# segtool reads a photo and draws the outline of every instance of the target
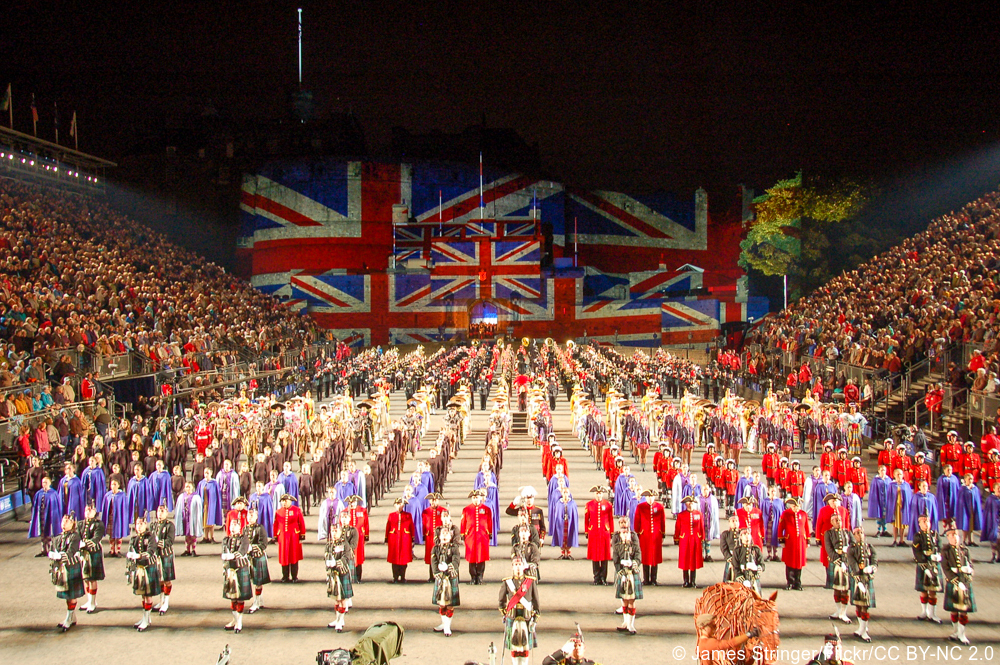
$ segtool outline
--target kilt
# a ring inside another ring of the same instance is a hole
[[[171,582],[175,580],[175,565],[174,554],[172,553],[161,555],[160,560],[161,582]]]
[[[639,573],[633,569],[624,567],[616,573],[615,582],[616,598],[627,600],[635,600],[642,599],[643,595],[642,590],[642,585]]]
[[[84,596],[86,592],[85,590],[81,564],[79,561],[72,561],[63,565],[61,562],[53,566],[53,573],[57,567],[60,571],[53,575],[54,580],[58,577],[60,582],[65,585],[57,586],[57,597],[64,600],[73,600]]]
[[[83,550],[80,551],[83,579],[88,582],[105,580],[105,575],[103,551],[99,546],[95,551]]]
[[[873,580],[869,578],[866,583],[860,577],[852,579],[850,598],[850,604],[863,608],[872,609],[876,607],[875,590]]]
[[[943,587],[942,582],[943,576],[939,564],[934,564],[933,568],[918,565],[916,568],[914,590],[921,592],[927,592],[931,591],[938,592],[942,591]]]
[[[250,579],[250,571],[248,566],[241,566],[234,568],[227,567],[224,572],[224,582],[223,597],[231,601],[243,601],[250,600],[253,596]]]
[[[250,575],[253,586],[261,586],[271,581],[269,574],[268,561],[266,554],[253,558],[251,561]]]
[[[852,587],[849,571],[846,566],[838,566],[832,563],[827,566],[826,583],[826,588],[838,591],[850,591]]]
[[[946,583],[944,602],[944,609],[948,612],[955,612],[974,613],[976,610],[976,606],[973,588],[970,584],[965,592],[961,592],[957,585],[957,581],[951,581]]]
[[[437,572],[434,576],[434,585],[432,595],[432,603],[439,606],[444,606],[444,605],[456,607],[460,606],[459,577],[457,574],[451,576],[447,573]]]
[[[505,629],[504,642],[504,648],[508,650],[515,650],[520,651],[527,650],[537,647],[537,641],[533,622],[528,621],[522,614],[518,614],[517,618],[507,617],[504,620]]]
[[[352,581],[353,571],[340,572],[337,568],[327,568],[327,596],[338,601],[346,600],[353,597],[353,590]]]
[[[133,593],[138,596],[142,596],[149,597],[159,595],[162,591],[159,567],[155,563],[147,566],[143,566],[137,565],[132,577]]]

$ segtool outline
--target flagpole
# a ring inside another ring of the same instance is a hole
[[[484,209],[483,186],[483,161],[482,152],[480,152],[480,215],[480,220],[484,220]]]
[[[12,89],[12,84],[8,83],[8,100],[9,122],[9,127],[13,130],[13,112]]]
[[[72,127],[74,139],[74,149],[78,151],[78,129],[77,122],[76,113],[75,110],[73,114]]]
[[[35,101],[35,96],[32,92],[32,99],[31,106],[33,126],[33,135],[37,138],[37,119],[38,121],[37,113],[37,109]]]
[[[442,233],[443,225],[443,190],[439,190],[439,237]]]
[[[55,143],[59,145],[59,130],[58,111],[57,102],[54,102],[54,119],[55,139]]]
[[[576,217],[574,217],[574,267],[578,267],[578,221]]]

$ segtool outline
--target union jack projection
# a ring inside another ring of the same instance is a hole
[[[242,268],[256,288],[283,300],[355,344],[418,343],[465,335],[475,303],[489,302],[502,329],[517,335],[564,338],[585,336],[603,342],[643,346],[708,340],[718,334],[720,324],[766,313],[766,299],[737,299],[739,233],[722,233],[723,243],[708,234],[707,196],[701,190],[688,202],[671,197],[634,197],[614,192],[573,190],[556,183],[518,174],[485,172],[481,190],[478,169],[461,165],[430,163],[394,164],[321,160],[272,164],[244,178],[241,205],[243,221],[238,248]]]

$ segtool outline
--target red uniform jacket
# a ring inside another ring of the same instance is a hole
[[[356,561],[356,565],[360,565],[364,563],[365,557],[365,543],[368,539],[370,534],[369,516],[367,511],[362,505],[350,510],[351,525],[358,531],[358,543],[355,554]]]
[[[769,480],[773,480],[780,463],[779,458],[780,456],[776,453],[765,453],[762,458],[762,469],[765,475]]]
[[[945,465],[950,464],[953,466],[953,471],[957,471],[961,462],[961,457],[963,453],[962,448],[959,444],[947,443],[941,447],[939,455],[940,467],[942,470]]]
[[[920,464],[918,465],[914,465],[911,476],[912,482],[912,487],[917,491],[920,480],[925,480],[928,482],[928,486],[931,486],[931,470],[929,464]]]
[[[460,529],[465,542],[466,560],[470,563],[479,563],[489,561],[490,557],[490,540],[492,532],[492,512],[490,508],[484,505],[471,504],[464,509]]]
[[[703,456],[701,464],[702,472],[706,477],[709,476],[711,470],[714,465],[714,454],[710,452],[705,452]]]
[[[830,506],[825,504],[820,510],[817,521],[816,533],[816,537],[820,544],[820,555],[821,562],[824,567],[828,566],[828,560],[825,547],[823,546],[825,533],[832,528],[831,521],[835,509]],[[841,527],[850,530],[850,524],[849,513],[845,506],[839,506],[836,511],[841,517]]]
[[[388,546],[386,559],[388,563],[398,565],[405,565],[411,562],[413,558],[412,552],[415,530],[412,517],[407,511],[394,511],[389,514],[386,529],[386,541]]]
[[[730,469],[726,468],[720,475],[723,483],[725,487],[725,491],[728,496],[735,496],[737,484],[739,479],[739,475],[737,469]]]
[[[982,463],[980,455],[977,453],[973,452],[963,454],[961,461],[961,476],[963,476],[967,473],[971,473],[973,476],[974,482],[978,483],[982,469]]]
[[[839,459],[834,460],[831,475],[832,478],[842,487],[847,480],[848,469],[852,467],[848,459]]]
[[[611,559],[611,537],[613,530],[613,506],[608,500],[598,502],[596,499],[587,503],[585,514],[585,532],[588,538],[587,553],[587,559],[593,561],[607,561]]]
[[[890,448],[886,448],[878,452],[878,465],[887,467],[887,475],[891,477],[891,472],[896,463],[896,453]]]
[[[651,504],[647,502],[640,502],[637,507],[634,519],[634,530],[639,538],[642,562],[643,565],[657,565],[663,562],[662,550],[665,531],[665,513],[663,505],[658,502]]]
[[[853,466],[848,469],[847,476],[847,480],[853,484],[855,493],[863,500],[866,495],[870,484],[867,475],[867,471],[862,467],[855,467]]]
[[[736,512],[739,522],[740,529],[749,529],[754,543],[759,547],[763,547],[763,522],[761,510],[755,506],[749,511],[743,508],[739,508]]]
[[[698,510],[686,510],[677,516],[675,527],[674,540],[679,547],[678,554],[678,568],[682,570],[696,570],[703,567],[703,549],[702,544],[705,536],[703,515]]]
[[[783,466],[779,465],[775,471],[774,483],[781,488],[787,493],[789,490],[790,470],[787,466]]]
[[[988,491],[992,492],[992,487],[1000,478],[1000,462],[988,462],[983,467],[983,472],[982,472],[984,488]],[[928,469],[928,476],[929,474],[929,467]]]
[[[287,508],[281,508],[276,511],[273,531],[279,547],[279,564],[284,566],[298,563],[303,557],[301,542],[305,537],[306,528],[302,511],[297,506],[293,505]]]
[[[821,470],[825,471],[830,470],[832,476],[833,467],[836,457],[835,453],[831,451],[821,453],[820,466]]]
[[[435,532],[436,528],[442,525],[442,514],[448,510],[442,506],[430,506],[423,511],[422,518],[423,532],[425,540],[425,553],[424,560],[426,564],[431,564],[431,555],[435,542]]]
[[[782,514],[779,521],[778,530],[779,540],[783,541],[782,560],[787,567],[800,569],[806,567],[808,540],[810,534],[809,519],[807,514],[804,510],[794,511],[787,508]]]

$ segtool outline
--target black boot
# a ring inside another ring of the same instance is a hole
[[[298,582],[298,569],[299,567],[298,563],[290,565],[291,580],[294,584]]]
[[[601,585],[602,581],[600,576],[601,562],[597,561],[592,561],[593,580],[594,578],[593,585]]]
[[[653,586],[658,586],[657,576],[658,570],[658,565],[652,565],[650,568],[650,581]]]
[[[642,565],[643,577],[643,584],[648,586],[650,583],[650,565]]]
[[[289,566],[285,565],[281,566],[282,572],[282,583],[288,583],[290,579],[289,576]]]
[[[607,585],[609,583],[607,577],[608,579],[609,561],[602,561],[601,564],[600,578],[603,585]]]
[[[691,572],[690,570],[690,585],[691,587],[696,589],[701,588],[697,585],[696,578],[696,570],[692,570]]]
[[[685,570],[681,572],[683,572],[683,588],[688,588],[689,586],[689,571]]]

